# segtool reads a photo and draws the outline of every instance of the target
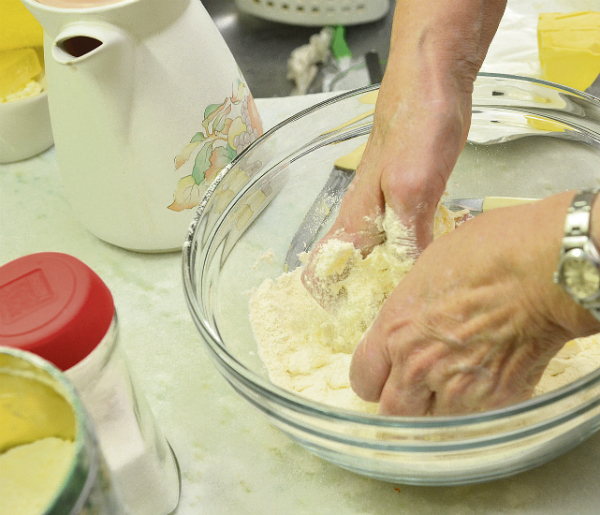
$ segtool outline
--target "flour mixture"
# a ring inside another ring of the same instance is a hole
[[[350,243],[330,239],[322,248],[315,272],[320,282],[325,284],[325,296],[335,299],[335,309],[330,311],[323,309],[301,282],[302,267],[282,275],[275,280],[268,279],[252,292],[250,300],[250,320],[261,358],[273,383],[313,400],[341,408],[371,413],[377,413],[378,404],[365,402],[356,395],[350,386],[349,369],[353,352],[360,339],[375,318],[383,302],[414,264],[411,255],[411,238],[391,209],[387,211],[384,219],[377,221],[386,235],[386,240],[365,257]],[[600,361],[600,342],[598,336],[569,341],[550,363],[535,392],[541,394],[573,381],[597,368]],[[438,237],[454,229],[457,223],[465,218],[466,212],[453,213],[440,205],[435,220],[434,237]]]

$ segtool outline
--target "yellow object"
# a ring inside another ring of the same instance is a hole
[[[541,13],[538,22],[538,39],[539,55],[542,68],[542,75],[544,79],[562,84],[582,91],[591,85],[600,72],[600,12],[572,12],[570,13]]]
[[[70,441],[52,437],[48,437],[23,445],[15,447],[0,455],[0,515],[23,515],[42,514],[46,512],[50,504],[61,489],[75,457],[75,444]]]
[[[564,132],[569,128],[566,124],[546,118],[541,117],[534,115],[524,115],[529,125],[534,128],[542,131],[555,132]]]
[[[32,442],[42,438],[55,437],[65,440],[74,440],[76,433],[76,422],[74,409],[70,403],[51,385],[23,374],[9,372],[5,374],[0,368],[0,454],[14,447]]]
[[[0,52],[0,98],[13,94],[23,87],[33,78],[40,74],[42,69],[37,54],[35,50],[31,48],[26,49],[10,50]]]
[[[366,143],[364,143],[350,153],[339,158],[335,161],[334,165],[338,168],[348,171],[355,171],[358,167],[363,155],[364,151],[366,147]]]
[[[20,0],[0,0],[0,51],[31,47],[41,47],[43,44],[43,31],[41,26],[29,11],[25,7]]]

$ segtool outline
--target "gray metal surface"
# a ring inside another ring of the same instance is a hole
[[[286,79],[287,69],[287,62],[292,50],[308,42],[311,35],[318,33],[321,28],[290,25],[270,21],[246,14],[238,10],[233,0],[200,0],[211,16],[237,61],[254,96],[258,98],[289,96],[294,84]],[[375,50],[384,61],[388,57],[393,11],[396,2],[392,0],[390,10],[385,18],[375,22],[346,27],[346,40],[354,56],[364,56],[369,50]],[[317,92],[322,91],[316,78],[313,88],[308,92]]]
[[[302,264],[298,255],[309,250],[313,247],[317,235],[329,218],[330,213],[337,212],[342,199],[355,174],[355,170],[350,170],[339,168],[335,165],[325,185],[313,203],[311,207],[305,216],[297,232],[291,242],[285,260],[286,271],[292,271]]]
[[[587,93],[595,96],[599,98],[600,98],[600,74],[599,74],[594,81],[585,91]]]

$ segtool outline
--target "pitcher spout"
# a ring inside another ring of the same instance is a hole
[[[78,58],[89,54],[103,44],[103,42],[95,38],[88,36],[73,36],[56,42],[55,59],[62,62],[63,64],[67,64],[73,58]]]
[[[45,49],[50,101],[51,117],[58,101],[55,95],[57,88],[62,89],[60,102],[68,102],[73,110],[76,104],[84,112],[90,112],[91,105],[101,105],[105,107],[98,112],[92,121],[99,135],[108,138],[118,137],[123,142],[128,139],[133,92],[134,46],[130,36],[119,28],[108,24],[95,24],[82,22],[65,27]],[[57,150],[60,145],[60,134],[57,143]]]
[[[65,65],[81,64],[94,58],[99,59],[100,63],[110,61],[111,68],[114,64],[115,57],[120,61],[127,58],[128,50],[131,46],[127,44],[128,35],[115,26],[106,25],[76,24],[68,26],[55,37],[52,46],[52,57],[55,62]]]

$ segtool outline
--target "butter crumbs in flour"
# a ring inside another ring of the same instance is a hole
[[[365,257],[350,243],[333,239],[324,244],[315,267],[315,275],[326,289],[323,294],[335,299],[335,310],[327,311],[312,297],[301,281],[302,267],[274,279],[268,279],[252,292],[250,299],[250,320],[261,358],[274,384],[324,404],[361,412],[377,413],[378,404],[365,402],[356,395],[350,386],[349,371],[353,351],[363,335],[375,318],[383,302],[412,266],[411,238],[392,211],[388,210],[384,218],[376,221],[386,236],[386,240]],[[596,369],[600,363],[600,335],[569,341],[551,361],[536,388],[536,395],[558,388]],[[454,214],[441,205],[435,218],[434,238],[455,229],[456,220],[464,218],[464,212]]]
[[[375,318],[383,302],[413,265],[411,236],[390,208],[385,216],[375,221],[386,235],[385,242],[375,247],[365,258],[351,243],[334,239],[330,240],[322,247],[315,269],[315,274],[328,290],[324,294],[336,299],[336,309],[330,312],[323,309],[305,288],[301,280],[302,267],[282,275],[275,280],[267,279],[252,293],[250,300],[250,320],[261,358],[275,384],[317,401],[342,408],[367,412],[377,412],[377,404],[364,402],[350,389],[349,368],[353,351],[363,335]],[[442,234],[455,227],[454,215],[441,205],[437,212],[434,234]]]

